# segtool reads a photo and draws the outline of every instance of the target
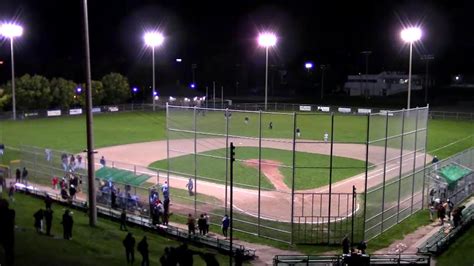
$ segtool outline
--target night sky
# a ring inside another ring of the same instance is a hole
[[[365,61],[360,52],[364,50],[373,50],[369,65],[371,74],[385,69],[406,71],[408,63],[408,50],[398,36],[403,25],[419,25],[423,27],[422,41],[416,45],[416,52],[414,56],[414,72],[424,73],[424,64],[419,58],[421,54],[433,54],[436,58],[432,65],[435,75],[441,80],[458,73],[472,73],[474,64],[473,1],[287,1],[196,1],[96,0],[89,2],[89,19],[93,79],[99,79],[102,75],[112,72],[118,72],[128,76],[132,84],[148,83],[151,61],[151,52],[144,47],[142,36],[146,29],[160,28],[166,36],[165,45],[157,50],[157,64],[161,82],[172,81],[177,74],[182,79],[190,81],[192,63],[199,64],[196,74],[198,82],[203,84],[213,80],[232,80],[239,66],[245,65],[249,72],[249,80],[257,79],[263,75],[264,50],[256,45],[256,37],[260,29],[273,29],[278,35],[277,48],[270,52],[270,64],[283,65],[290,72],[302,71],[305,60],[313,61],[316,65],[329,64],[331,73],[341,81],[347,75],[365,71]],[[0,5],[0,20],[5,21],[15,20],[24,26],[24,35],[15,42],[15,57],[17,76],[27,73],[44,75],[48,77],[60,76],[80,82],[84,80],[83,61],[82,0],[1,0]],[[0,60],[5,61],[0,67],[0,83],[7,82],[10,74],[9,43],[4,40],[0,46]],[[175,58],[182,58],[184,63],[176,64]]]

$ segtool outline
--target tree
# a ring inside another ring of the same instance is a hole
[[[46,109],[49,107],[52,101],[53,97],[51,93],[50,83],[48,79],[42,76],[38,75],[31,76],[26,74],[21,77],[15,79],[16,107],[19,111],[25,110]],[[8,109],[12,107],[11,98],[12,100],[11,82],[7,82],[2,88],[2,93],[0,96],[0,105]]]
[[[92,98],[93,106],[99,106],[104,104],[103,101],[105,95],[104,93],[104,89],[103,85],[101,81],[98,81],[92,80],[91,84],[92,88]],[[79,105],[85,107],[86,88],[86,84],[80,84],[81,89],[82,87],[82,92],[78,95],[77,96],[75,100],[75,105]]]
[[[103,104],[118,104],[126,102],[130,97],[130,87],[127,78],[122,75],[118,73],[111,73],[102,77],[102,81],[104,93]]]
[[[56,108],[60,108],[65,109],[71,107],[74,103],[77,96],[75,92],[76,90],[76,85],[74,82],[61,78],[53,78],[50,83],[52,94],[53,98],[51,103],[51,107]]]

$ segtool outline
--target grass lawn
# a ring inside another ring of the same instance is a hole
[[[119,224],[99,217],[97,228],[88,227],[88,217],[80,212],[73,211],[74,224],[73,231],[73,240],[67,241],[62,239],[62,227],[59,223],[64,210],[62,205],[53,204],[54,213],[52,231],[54,237],[36,234],[33,227],[33,213],[44,206],[43,201],[35,198],[17,193],[15,197],[16,201],[10,206],[16,210],[16,221],[17,229],[15,233],[16,257],[16,265],[125,265],[124,249],[121,243],[127,233],[119,230]],[[159,257],[163,254],[165,246],[177,246],[181,243],[138,228],[128,227],[134,235],[137,243],[146,235],[148,239],[150,254],[150,261],[152,265],[158,265]],[[228,258],[213,251],[192,247],[193,250],[209,253],[214,253],[221,265],[225,265]],[[199,255],[194,255],[194,265],[206,265]],[[139,264],[141,260],[139,253],[135,252],[136,260],[135,265]],[[2,264],[3,252],[1,248],[0,253],[0,264]]]
[[[449,247],[450,248],[436,258],[436,265],[443,266],[454,266],[452,265],[461,266],[472,266],[474,263],[474,257],[472,256],[472,252],[474,249],[474,228],[472,225],[471,228],[467,231]]]
[[[307,189],[320,187],[328,184],[329,176],[329,170],[325,167],[329,167],[329,156],[325,155],[302,152],[297,152],[296,155],[299,168],[295,169],[295,189]],[[221,182],[225,182],[225,149],[218,149],[202,153],[204,155],[209,155],[215,157],[198,156],[197,161],[199,167],[197,168],[198,176],[207,177]],[[333,183],[363,172],[365,169],[365,162],[353,159],[341,157],[333,157],[333,165],[337,168],[333,170]],[[292,151],[276,149],[262,148],[262,159],[273,160],[280,162],[284,166],[280,166],[279,169],[283,175],[285,184],[291,188],[292,176],[292,169],[287,166],[292,165]],[[241,184],[253,186],[258,186],[258,169],[244,164],[242,161],[237,161],[234,167],[234,177],[236,182]],[[170,160],[170,169],[173,171],[194,175],[194,155],[184,155]],[[254,147],[236,147],[236,159],[241,160],[258,159],[258,149]],[[151,164],[150,167],[162,168],[167,169],[167,160],[161,160]],[[268,179],[264,177],[262,183],[262,188],[272,189],[273,186]],[[319,167],[317,168],[306,168],[308,167]],[[223,167],[214,167],[218,165]]]
[[[455,144],[436,151],[434,151],[444,146],[467,137],[474,134],[474,122],[470,121],[448,120],[428,120],[428,139],[427,148],[428,152],[438,156],[441,159],[443,159],[474,146],[474,137],[469,138],[465,141],[461,141]]]

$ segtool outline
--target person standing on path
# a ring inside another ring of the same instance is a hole
[[[434,170],[437,171],[438,169],[438,164],[439,160],[437,156],[435,155],[432,160],[432,165],[434,166]]]
[[[326,131],[323,136],[324,142],[328,142],[329,138],[329,135]]]
[[[195,235],[195,219],[190,212],[188,215],[187,223],[188,227],[188,235],[190,236],[191,234]]]
[[[134,254],[135,242],[135,238],[131,235],[133,234],[129,232],[126,237],[123,241],[123,245],[125,248],[127,264],[128,264],[132,265],[134,262]]]
[[[206,221],[205,232],[204,234],[208,234],[209,233],[210,221],[210,216],[206,213],[204,213],[204,217]]]
[[[350,241],[348,237],[348,235],[345,235],[342,241],[343,254],[349,254],[350,250]]]
[[[188,190],[189,196],[193,196],[194,195],[194,191],[193,193],[194,186],[192,178],[189,178],[188,183],[187,182],[186,186]]]
[[[51,231],[53,215],[53,210],[52,212],[51,208],[47,208],[44,212],[44,215],[46,227],[46,234],[49,236],[51,236]]]
[[[106,165],[106,161],[103,155],[100,160],[100,165],[101,163],[102,167],[105,167]]]
[[[28,176],[28,172],[26,168],[27,167],[23,167],[22,176],[22,181],[26,186],[27,184]]]
[[[138,243],[137,247],[137,251],[140,252],[140,253],[142,257],[142,261],[141,266],[149,266],[149,253],[147,239],[145,235],[142,240]]]
[[[16,183],[21,183],[21,172],[19,168],[17,168],[16,171]]]
[[[128,231],[127,228],[126,224],[127,222],[127,217],[125,209],[123,209],[120,217],[120,230]]]
[[[230,220],[227,214],[225,214],[222,220],[221,224],[222,228],[222,232],[225,238],[227,238],[227,235],[228,229],[230,225]]]
[[[199,219],[198,220],[199,234],[201,235],[205,235],[206,221],[203,214],[201,214]]]

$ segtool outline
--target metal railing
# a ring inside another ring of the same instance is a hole
[[[328,266],[351,265],[424,265],[429,266],[431,261],[431,255],[405,254],[380,254],[374,255],[359,254],[355,255],[331,255],[327,256],[309,255],[296,256],[294,255],[278,255],[273,258],[273,266],[288,265],[294,266],[305,265],[323,265]]]

